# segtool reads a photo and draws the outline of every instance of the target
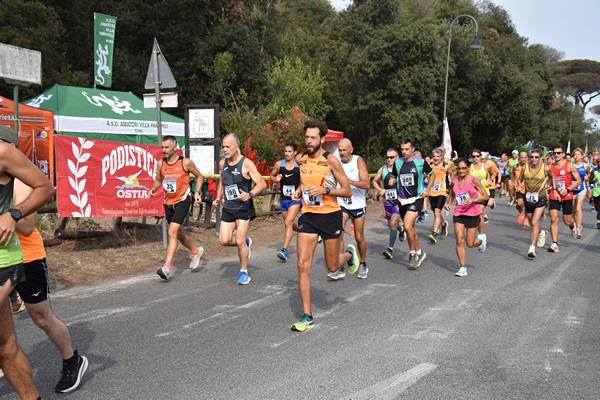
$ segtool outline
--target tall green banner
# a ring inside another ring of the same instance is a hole
[[[112,84],[112,64],[116,23],[117,18],[112,16],[106,15],[99,13],[94,13],[94,63],[95,67],[94,80],[94,84],[110,88]]]

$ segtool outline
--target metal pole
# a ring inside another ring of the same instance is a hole
[[[452,29],[454,22],[463,17],[467,17],[474,21],[476,30],[475,34],[477,38],[478,32],[478,24],[474,17],[470,15],[464,14],[460,15],[453,19],[450,25],[448,41],[447,55],[447,59],[445,75],[445,84],[444,97],[443,110],[443,114],[442,125],[446,119],[447,111],[447,96],[448,88],[449,66],[451,45]]]
[[[19,86],[15,84],[14,89],[14,94],[13,98],[14,104],[14,128],[17,136],[17,140],[16,147],[18,147],[19,125],[19,114],[18,110],[19,106]]]
[[[157,125],[158,145],[161,146],[162,144],[162,134],[161,111],[161,99],[160,86],[161,84],[159,74],[159,70],[158,59],[160,52],[157,45],[156,50],[154,56],[154,61],[155,91],[156,108],[157,116]],[[166,218],[162,218],[162,224],[163,244],[166,249],[168,244],[167,231],[167,223]]]

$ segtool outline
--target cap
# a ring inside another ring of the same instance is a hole
[[[489,155],[490,154],[484,151],[482,151],[481,154],[482,158],[487,158]]]
[[[18,137],[17,134],[14,129],[9,127],[5,125],[0,125],[0,140],[11,143],[16,145],[18,141]]]
[[[512,154],[519,154],[519,151],[515,149],[512,151]]]

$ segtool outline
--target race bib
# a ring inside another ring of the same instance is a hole
[[[441,189],[441,183],[443,182],[434,182],[432,186],[432,190],[435,191],[440,191]]]
[[[556,188],[559,192],[560,191],[565,188],[565,182],[563,181],[560,181],[556,182]]]
[[[404,174],[399,176],[400,181],[402,186],[413,186],[415,185],[414,180],[414,175],[412,174]]]
[[[352,203],[352,197],[345,197],[341,199],[345,205],[351,205]]]
[[[294,185],[283,185],[282,189],[282,193],[284,196],[291,197],[294,193],[296,189]]]
[[[309,191],[304,189],[303,194],[303,199],[306,205],[309,206],[314,207],[323,205],[323,200],[322,195],[314,196],[309,195]]]
[[[240,193],[237,184],[232,184],[234,185],[229,185],[224,187],[225,198],[228,200],[235,200],[240,198]]]
[[[163,188],[166,193],[175,193],[176,191],[176,180],[163,180]]]
[[[395,188],[391,189],[386,189],[385,198],[386,200],[391,201],[396,200],[398,197],[397,192]]]
[[[598,181],[596,182],[595,183],[596,188],[600,188],[600,181]]]
[[[455,197],[458,205],[464,205],[467,199],[471,198],[470,197],[468,192],[463,192],[461,193],[457,193]]]
[[[537,203],[538,201],[538,192],[527,192],[526,195],[526,201],[530,203]]]

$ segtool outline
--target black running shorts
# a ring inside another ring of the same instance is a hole
[[[432,212],[436,210],[434,209],[438,209],[442,210],[445,204],[447,198],[448,197],[444,196],[439,195],[441,196],[429,196],[429,200]]]
[[[479,224],[480,220],[480,216],[471,216],[459,215],[457,216],[453,216],[453,223],[457,224],[461,224],[463,225],[468,229],[470,229],[477,228]]]
[[[49,292],[46,259],[42,259],[33,261],[28,263],[24,263],[25,281],[17,284],[16,289],[24,302],[30,304],[37,304],[47,299]]]
[[[572,215],[573,211],[573,200],[565,200],[561,201],[557,200],[552,200],[551,198],[549,205],[549,210],[556,210],[561,211],[561,207],[563,215]]]
[[[527,214],[532,214],[538,208],[542,208],[547,206],[547,198],[541,198],[535,203],[525,202],[525,210]]]
[[[318,234],[324,239],[330,239],[339,237],[343,233],[342,222],[343,219],[341,210],[330,213],[322,214],[312,213],[308,212],[301,215],[298,221],[298,233],[305,233]]]
[[[164,205],[165,214],[167,221],[169,224],[172,222],[182,225],[184,221],[188,214],[191,204],[191,197],[187,195],[186,199],[180,202],[173,205]]]
[[[25,273],[23,268],[23,264],[17,264],[12,266],[0,268],[0,286],[4,285],[7,280],[11,280],[11,287],[17,283],[23,281],[25,278]]]

